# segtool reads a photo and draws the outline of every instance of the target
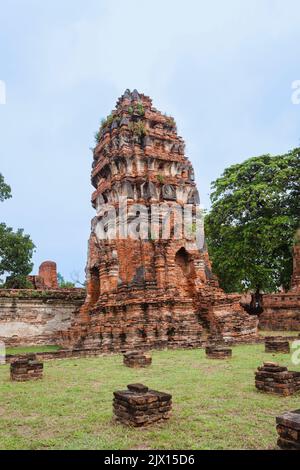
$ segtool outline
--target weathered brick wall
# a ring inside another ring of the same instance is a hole
[[[272,294],[263,296],[263,311],[259,317],[259,328],[265,330],[277,330],[296,331],[300,331],[300,292],[291,291],[286,293]]]
[[[7,346],[49,344],[59,344],[59,338],[58,332],[66,330],[70,327],[72,319],[75,313],[82,304],[85,297],[85,289],[59,290],[14,290],[0,289],[0,341],[4,341]]]

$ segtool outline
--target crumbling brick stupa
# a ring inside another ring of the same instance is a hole
[[[257,331],[257,318],[249,315],[239,306],[239,295],[227,295],[219,288],[217,280],[212,273],[207,251],[197,240],[199,197],[195,182],[193,167],[184,154],[185,147],[182,138],[178,136],[174,119],[157,111],[153,106],[150,98],[135,91],[127,90],[118,101],[115,109],[102,125],[98,133],[92,169],[92,183],[95,188],[91,202],[98,213],[92,222],[86,271],[87,279],[87,295],[86,300],[68,333],[61,333],[65,345],[71,347],[98,347],[105,351],[123,351],[137,349],[172,347],[199,347],[205,343],[209,334],[220,334],[226,342],[241,342],[255,339]],[[177,214],[186,207],[190,209],[188,223],[183,215],[184,229],[180,230]],[[171,214],[169,221],[170,236],[163,235],[166,228],[165,214]],[[109,216],[115,212],[115,220]]]

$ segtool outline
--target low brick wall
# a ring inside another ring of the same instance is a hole
[[[0,341],[4,342],[6,346],[44,345],[59,344],[60,339],[59,332],[68,330],[75,314],[83,303],[85,298],[85,289],[63,289],[53,290],[21,289],[16,290],[0,289]]]
[[[259,316],[259,328],[263,330],[292,331],[300,331],[300,292],[294,291],[284,293],[263,295],[263,299],[262,303],[263,311]]]
[[[91,357],[95,357],[104,356],[103,352],[98,349],[76,349],[72,350],[63,350],[48,352],[39,352],[35,353],[36,358],[41,361],[57,359],[80,358]],[[8,364],[21,359],[31,357],[32,355],[31,353],[25,354],[6,355],[6,363]]]

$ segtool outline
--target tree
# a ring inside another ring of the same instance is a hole
[[[30,287],[27,278],[28,274],[31,272],[33,265],[31,261],[35,246],[29,236],[29,235],[24,234],[23,229],[18,229],[15,233],[12,228],[7,226],[3,223],[0,223],[0,277],[5,275],[6,279],[3,287],[14,288]],[[11,189],[4,181],[3,177],[0,173],[0,202],[11,197]]]
[[[5,183],[3,175],[0,172],[0,202],[4,201],[4,200],[12,197],[11,194],[11,188]]]
[[[228,292],[252,289],[270,291],[278,290],[280,286],[289,287],[292,268],[292,258],[291,251],[297,229],[300,227],[300,149],[298,148],[286,154],[275,156],[267,155],[251,158],[240,164],[233,165],[226,169],[220,177],[211,184],[213,190],[211,195],[212,207],[205,220],[206,237],[214,271],[218,276],[222,287]]]
[[[65,281],[64,277],[59,273],[57,273],[57,278],[58,284],[60,288],[64,288],[68,289],[75,288],[75,284],[74,283],[69,281]]]

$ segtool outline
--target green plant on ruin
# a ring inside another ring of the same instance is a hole
[[[138,103],[135,107],[131,106],[128,107],[128,112],[130,115],[137,114],[140,116],[144,116],[145,115],[145,111],[144,107],[142,103]]]
[[[95,142],[98,143],[100,142],[101,134],[100,130],[98,131],[94,134],[94,136]]]
[[[141,121],[137,121],[139,122],[130,122],[128,127],[131,132],[136,136],[140,137],[141,138],[147,135],[147,130],[144,123]]]
[[[157,177],[158,182],[162,184],[164,183],[164,176],[162,174],[158,174]]]
[[[142,103],[138,103],[136,107],[136,109],[137,113],[141,116],[144,116],[145,112],[145,111],[144,107]]]
[[[121,118],[113,113],[111,113],[111,114],[101,120],[100,128],[94,135],[94,136],[96,143],[99,143],[101,138],[101,132],[104,128],[109,127],[111,126],[114,120],[115,120],[118,122],[120,122]]]
[[[164,114],[168,126],[174,128],[176,127],[176,123],[174,118],[171,116],[166,115],[168,114]]]

